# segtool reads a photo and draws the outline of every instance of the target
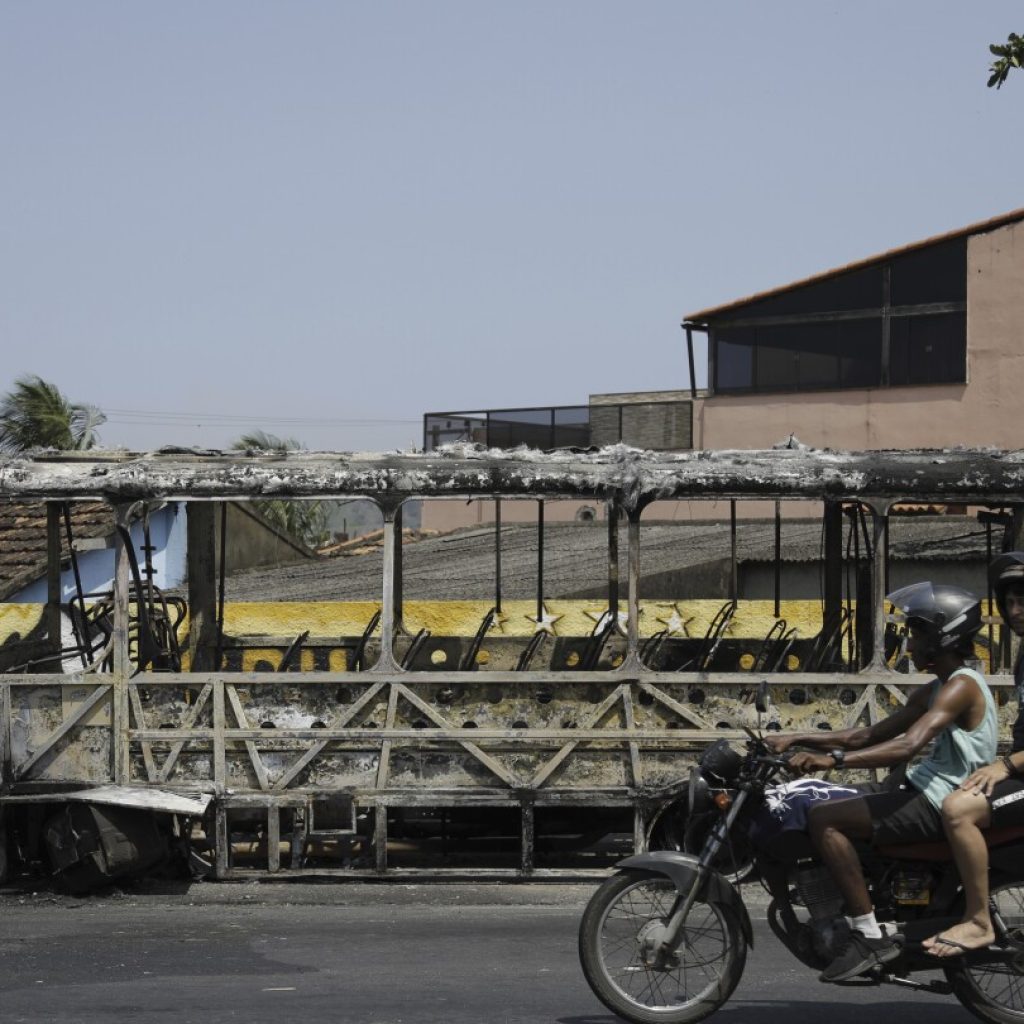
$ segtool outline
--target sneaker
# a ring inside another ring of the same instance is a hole
[[[851,931],[847,941],[835,958],[818,977],[821,982],[841,982],[855,977],[874,967],[883,965],[897,958],[902,952],[901,946],[891,936],[885,935],[879,938],[869,938],[857,931]]]

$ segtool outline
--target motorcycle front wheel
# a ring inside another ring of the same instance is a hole
[[[668,920],[679,893],[667,877],[645,871],[625,870],[611,877],[597,890],[587,906],[579,930],[579,953],[584,974],[595,995],[612,1011],[635,1024],[694,1024],[720,1008],[732,994],[743,972],[748,947],[737,916],[721,905],[696,901],[687,917],[680,945],[668,959],[659,961],[651,945],[651,932]]]
[[[992,888],[991,898],[1007,929],[1005,940],[1020,946],[1020,952],[1011,962],[970,967],[950,966],[945,972],[957,998],[976,1017],[991,1024],[1024,1024],[1024,883],[1013,882]],[[1003,941],[1004,936],[997,936],[997,941]]]

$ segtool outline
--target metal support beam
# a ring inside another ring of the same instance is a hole
[[[230,836],[227,808],[225,804],[219,801],[215,805],[214,817],[215,843],[215,877],[219,879],[227,878],[232,866],[231,859]]]
[[[822,629],[825,636],[830,636],[838,631],[842,620],[843,573],[843,513],[841,503],[826,500],[823,511],[824,525],[824,576],[823,599],[823,620]]]
[[[631,510],[629,514],[628,527],[628,570],[629,574],[628,587],[627,633],[627,659],[639,658],[640,572],[640,510]]]
[[[381,630],[380,655],[377,664],[369,671],[393,671],[398,668],[394,656],[394,645],[396,633],[400,627],[400,614],[395,596],[396,570],[396,524],[393,510],[384,508],[383,540],[383,565],[382,584],[383,590],[380,626]]]
[[[619,584],[620,579],[619,568],[619,506],[616,501],[611,500],[606,503],[606,512],[608,520],[608,593],[609,613],[617,619],[620,599]]]
[[[47,550],[47,599],[45,617],[47,644],[50,654],[59,659],[62,646],[61,625],[61,503],[50,501],[46,506]],[[52,670],[59,671],[59,661],[49,663]]]
[[[276,804],[268,802],[267,811],[267,828],[266,832],[267,842],[267,868],[269,873],[277,873],[280,869],[280,846],[281,842],[280,825],[280,812]]]
[[[735,499],[730,499],[730,573],[729,586],[730,600],[735,604],[738,600],[738,575],[737,552],[737,504]]]
[[[781,608],[781,501],[775,500],[774,519],[774,615],[777,620],[780,616]]]
[[[501,497],[495,497],[494,502],[495,528],[495,609],[498,614],[502,611],[502,542]]]
[[[646,853],[648,849],[648,843],[646,825],[646,809],[644,803],[639,801],[635,803],[633,810],[634,825],[633,832],[633,850],[635,855]]]
[[[212,685],[213,750],[214,762],[213,768],[214,784],[217,793],[221,794],[225,791],[227,778],[225,755],[226,749],[225,729],[226,725],[225,702],[225,683],[221,680],[217,680]]]
[[[876,319],[887,317],[904,317],[940,314],[954,312],[963,312],[966,308],[966,302],[940,302],[926,304],[893,306],[887,305],[850,310],[795,315],[789,314],[766,316],[742,317],[715,321],[714,327],[718,329],[746,327],[820,324],[855,320]]]
[[[192,671],[209,671],[216,667],[218,645],[218,619],[216,539],[216,505],[210,502],[191,501],[186,504],[187,574],[189,621],[189,645]]]
[[[873,557],[872,584],[872,655],[870,664],[872,668],[882,668],[884,664],[886,574],[886,560],[889,502],[872,504],[874,514],[872,518],[873,534],[872,553]]]
[[[374,803],[374,836],[373,840],[375,868],[380,875],[387,872],[388,863],[387,852],[388,831],[387,818],[387,804],[381,800]]]
[[[403,510],[400,504],[394,511],[393,585],[394,618],[396,630],[401,631],[403,627],[404,609],[404,572],[403,567],[404,553],[403,530]]]
[[[130,726],[128,692],[128,683],[132,669],[129,646],[130,614],[130,566],[126,540],[129,536],[133,504],[116,506],[116,523],[125,529],[124,535],[118,532],[115,551],[115,572],[113,584],[113,640],[112,707],[111,711],[113,758],[112,771],[114,784],[125,785],[129,782],[130,769],[128,731]]]
[[[689,324],[683,324],[686,336],[689,374],[691,398],[696,399],[697,395],[697,391],[695,373],[695,364],[692,331],[692,326]]]
[[[535,868],[535,809],[533,801],[529,799],[524,799],[521,808],[521,846],[520,873],[525,876],[531,875]]]
[[[537,504],[537,579],[536,602],[536,614],[538,623],[543,622],[544,608],[544,542],[545,520],[545,508],[543,499],[538,499]]]

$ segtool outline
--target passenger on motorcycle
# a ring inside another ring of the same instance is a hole
[[[957,925],[926,940],[922,945],[939,958],[959,955],[966,950],[984,948],[994,941],[995,935],[989,911],[988,848],[980,828],[1024,825],[1024,708],[1024,649],[1023,645],[1013,670],[1018,699],[1018,714],[1013,727],[1011,754],[976,770],[942,804],[943,823],[961,878],[965,899],[965,915]],[[1005,623],[1017,636],[1024,636],[1024,552],[1016,551],[1000,555],[990,565],[989,578],[999,612]]]
[[[809,815],[809,836],[842,893],[850,926],[849,941],[819,977],[826,982],[845,981],[899,956],[900,946],[880,930],[853,840],[892,844],[935,840],[942,837],[942,801],[979,768],[995,759],[997,736],[996,706],[985,678],[964,663],[974,656],[973,641],[982,621],[979,598],[961,588],[924,582],[902,588],[886,598],[908,626],[908,651],[916,670],[933,672],[936,678],[914,691],[903,708],[874,725],[833,732],[782,733],[765,740],[778,754],[797,744],[827,753],[802,752],[792,756],[789,767],[798,774],[843,767],[865,769],[896,767],[910,760],[934,740],[930,753],[908,771],[902,783],[895,775],[885,782],[860,784],[861,796],[819,804]]]

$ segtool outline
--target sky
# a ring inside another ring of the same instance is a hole
[[[988,44],[1024,30],[1024,2],[942,0],[610,3],[603,0],[295,2],[0,0],[0,393],[25,374],[37,374],[107,413],[102,445],[144,451],[167,444],[223,448],[244,432],[260,428],[322,450],[386,450],[420,445],[424,412],[584,404],[592,393],[688,388],[683,315],[1024,206],[1024,71],[1014,72],[1001,90],[987,89]]]

